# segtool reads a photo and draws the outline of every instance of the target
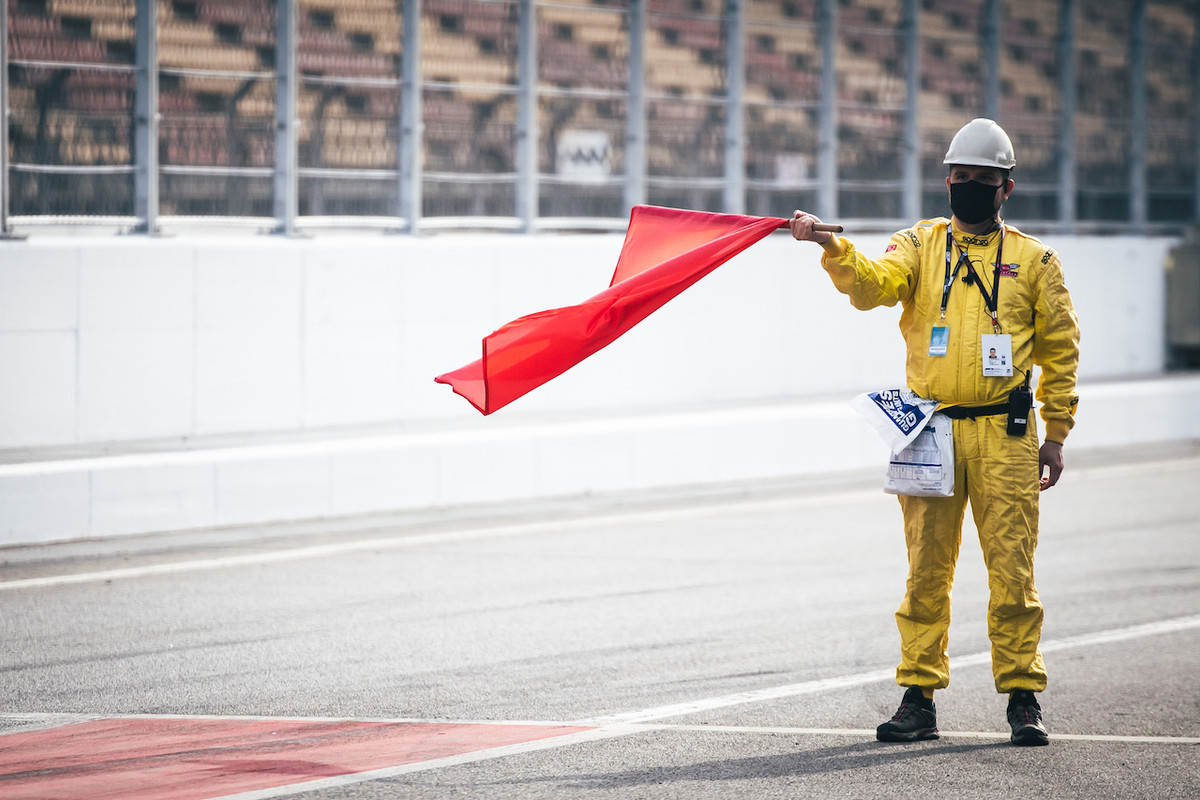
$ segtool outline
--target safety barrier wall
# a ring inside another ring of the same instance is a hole
[[[607,286],[622,240],[614,235],[260,238],[216,236],[145,238],[41,237],[0,244],[0,544],[470,503],[790,476],[873,464],[882,447],[845,406],[858,391],[903,384],[903,352],[895,326],[899,309],[857,312],[835,291],[819,265],[819,250],[780,233],[750,248],[598,355],[487,419],[432,378],[478,357],[481,336],[518,315],[581,301]],[[1176,420],[1200,395],[1200,381],[1140,381],[1164,369],[1164,265],[1171,238],[1046,237],[1062,255],[1084,331],[1080,428],[1071,441],[1091,446],[1200,436]],[[1150,402],[1159,418],[1131,424],[1126,408]],[[885,235],[854,237],[865,252],[883,252]]]

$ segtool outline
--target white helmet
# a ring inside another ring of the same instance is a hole
[[[1011,170],[1016,164],[1013,145],[1008,135],[995,121],[985,118],[976,118],[965,125],[953,137],[943,163],[949,165],[983,166]]]

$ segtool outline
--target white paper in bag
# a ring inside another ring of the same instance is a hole
[[[884,492],[891,494],[917,496],[948,497],[954,494],[954,453],[952,421],[943,414],[934,413],[928,422],[908,446],[892,455],[884,483]]]

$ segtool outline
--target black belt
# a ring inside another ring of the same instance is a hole
[[[957,406],[939,409],[938,413],[941,413],[952,419],[958,420],[965,419],[976,419],[977,417],[1007,414],[1009,410],[1009,403],[1001,403],[992,405],[971,407],[967,406]]]

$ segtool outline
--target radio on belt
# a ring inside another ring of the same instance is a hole
[[[1007,433],[1011,436],[1024,436],[1027,430],[1029,413],[1032,407],[1032,396],[1027,378],[1026,383],[1010,392],[1009,399],[1009,408],[1007,422]]]

